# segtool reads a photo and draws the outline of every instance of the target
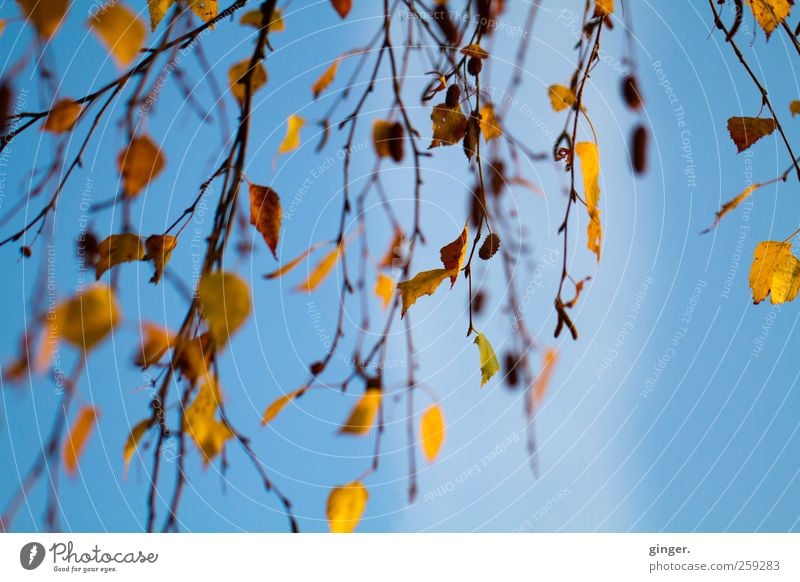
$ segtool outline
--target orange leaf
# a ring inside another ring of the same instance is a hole
[[[352,0],[330,0],[333,7],[342,19],[346,18],[352,8]]]
[[[77,419],[73,425],[65,442],[64,449],[64,462],[67,473],[73,476],[77,468],[78,461],[84,449],[89,436],[92,430],[95,425],[98,414],[95,408],[90,406],[86,406],[80,411]]]
[[[341,59],[336,59],[315,82],[312,86],[312,91],[315,99],[334,81]]]
[[[554,348],[550,348],[544,353],[542,362],[542,368],[537,378],[534,389],[533,394],[534,401],[538,404],[543,398],[547,390],[552,374],[554,368],[558,358],[557,352]]]
[[[160,150],[150,137],[145,134],[134,138],[126,149],[121,152],[117,162],[118,168],[123,180],[123,190],[126,196],[135,197],[153,180],[163,171],[165,164],[165,159]]]
[[[82,109],[81,105],[69,99],[62,99],[57,102],[48,115],[42,129],[54,133],[62,133],[70,131],[74,126],[80,116]]]
[[[280,199],[277,193],[269,187],[251,184],[249,188],[250,198],[250,223],[255,226],[272,252],[273,256],[277,259],[277,250],[282,218],[282,209]]]
[[[451,283],[451,288],[454,286],[461,266],[466,255],[468,234],[468,225],[465,226],[458,238],[440,249],[440,258],[445,268],[453,273],[450,275]]]

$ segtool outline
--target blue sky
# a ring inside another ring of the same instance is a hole
[[[528,464],[522,393],[509,391],[496,379],[481,390],[475,348],[467,338],[464,284],[420,301],[411,312],[422,383],[440,398],[449,429],[440,459],[430,466],[420,459],[419,496],[414,506],[407,503],[407,455],[402,405],[390,406],[380,471],[365,481],[371,496],[359,531],[793,531],[800,529],[797,366],[791,356],[797,306],[752,305],[746,280],[753,249],[760,240],[782,239],[797,228],[794,180],[764,188],[710,234],[700,235],[722,203],[755,182],[780,175],[790,161],[779,141],[770,137],[738,156],[724,128],[730,115],[758,115],[761,99],[717,33],[709,36],[711,19],[706,3],[638,2],[632,6],[639,81],[647,104],[641,116],[627,112],[621,101],[619,62],[625,47],[622,21],[604,40],[604,59],[592,75],[585,100],[599,137],[605,245],[599,266],[581,238],[570,243],[571,272],[593,275],[574,314],[581,339],[553,338],[553,304],[562,247],[556,229],[563,212],[565,174],[551,162],[523,167],[523,174],[545,191],[542,197],[520,187],[510,192],[519,214],[513,226],[529,233],[534,261],[517,264],[515,275],[529,325],[542,347],[555,346],[561,355],[546,400],[536,416],[540,475],[535,479]],[[303,531],[325,531],[324,509],[329,487],[355,479],[369,464],[374,441],[334,436],[358,393],[310,392],[265,429],[258,424],[266,405],[301,383],[308,364],[324,354],[323,340],[335,330],[338,278],[333,276],[312,296],[292,292],[303,272],[272,282],[259,277],[277,265],[256,234],[253,258],[227,262],[251,283],[255,311],[221,362],[228,413],[253,443],[273,479],[292,498]],[[270,82],[255,98],[252,143],[246,173],[252,181],[270,184],[294,210],[285,220],[279,256],[287,259],[336,234],[341,201],[341,167],[316,169],[339,152],[346,138],[334,132],[322,154],[315,153],[317,127],[309,121],[299,151],[275,160],[287,116],[296,112],[310,121],[321,118],[353,68],[343,63],[337,82],[315,104],[309,86],[338,54],[366,43],[380,20],[371,3],[358,3],[346,21],[337,19],[327,2],[293,2],[286,10],[287,31],[273,36],[274,51],[266,61]],[[150,463],[135,459],[125,480],[121,452],[127,428],[149,414],[145,378],[131,363],[138,321],[143,318],[178,328],[184,309],[172,286],[149,286],[150,266],[131,264],[120,268],[125,324],[92,355],[76,400],[100,408],[99,430],[86,448],[77,478],[61,478],[62,527],[77,531],[139,531],[143,526]],[[168,154],[167,170],[135,203],[135,224],[142,233],[159,232],[180,214],[214,166],[221,149],[217,127],[200,125],[172,83],[167,84],[143,126]],[[275,498],[266,494],[240,449],[228,446],[230,469],[222,476],[219,461],[204,469],[194,449],[186,460],[190,478],[181,513],[181,526],[190,531],[285,531],[286,521]],[[569,15],[545,1],[533,32],[523,84],[506,124],[534,150],[548,151],[547,129],[560,130],[564,115],[551,112],[546,89],[552,83],[568,83],[575,57]],[[73,239],[81,218],[81,195],[104,201],[119,189],[113,162],[125,136],[113,123],[103,127],[58,207],[54,235],[59,298],[69,295],[76,283]],[[0,484],[3,504],[44,440],[58,401],[52,382],[41,378],[28,387],[3,386],[0,464],[10,468]],[[439,246],[453,239],[466,219],[469,177],[460,148],[440,149],[426,162],[422,225],[429,242],[416,253],[414,272],[437,264]],[[78,96],[115,75],[115,68],[84,24],[87,15],[74,6],[49,56],[62,74],[64,95]],[[791,139],[798,135],[786,104],[800,93],[787,46],[777,34],[767,45],[747,17],[737,37],[768,90]],[[17,248],[0,249],[10,275],[1,291],[2,354],[14,355],[30,295],[46,301],[46,291],[34,289],[38,261],[17,261]],[[3,210],[29,185],[29,167],[49,161],[53,137],[31,130],[12,144]],[[502,354],[510,333],[499,266],[490,264],[477,275],[491,302],[476,324]],[[230,65],[249,56],[252,32],[224,22],[201,42],[222,82]],[[385,68],[355,141],[369,147],[354,156],[353,191],[371,172],[370,120],[384,116],[389,99]],[[407,161],[387,168],[388,194],[406,222],[410,219],[413,175]],[[638,121],[649,127],[651,149],[647,176],[634,180],[628,157],[629,133]],[[513,63],[503,61],[520,39],[505,28],[494,37],[492,82],[503,89]],[[31,31],[12,21],[0,38],[4,68],[27,49]],[[22,531],[41,528],[45,496],[40,484],[14,524]],[[386,385],[398,387],[406,373],[402,328],[397,321]],[[388,244],[390,228],[373,198],[369,250],[378,256]],[[418,127],[427,128],[429,111],[416,100],[425,77],[408,78],[408,100]],[[42,106],[30,67],[13,78],[17,92],[28,89],[30,109]],[[189,281],[192,274],[192,248],[181,243],[170,264]],[[102,236],[118,228],[119,217],[107,211],[89,219]],[[522,26],[527,2],[513,3],[502,21]],[[215,114],[222,113],[203,84],[196,97]],[[16,4],[0,0],[0,18],[16,18]],[[183,62],[194,81],[203,73],[191,54]],[[230,119],[236,104],[228,94],[225,105]],[[430,402],[420,391],[417,414]],[[564,7],[577,13],[583,2],[569,2]],[[345,366],[338,360],[331,377],[340,376]],[[144,0],[128,4],[144,11]]]

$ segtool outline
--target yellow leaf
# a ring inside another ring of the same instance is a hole
[[[595,4],[594,17],[604,17],[609,15],[614,12],[614,0],[595,0]]]
[[[218,15],[218,0],[188,0],[189,6],[193,12],[205,22],[210,21]]]
[[[148,135],[141,135],[133,139],[125,150],[121,152],[118,158],[118,169],[123,179],[123,190],[126,196],[135,197],[153,180],[162,172],[165,166],[165,159],[160,150]]]
[[[171,6],[174,5],[176,0],[148,0],[148,6],[150,18],[151,31],[155,31],[158,25],[164,17]]]
[[[215,415],[221,398],[216,382],[208,376],[206,382],[202,384],[194,402],[186,410],[184,417],[183,426],[195,443],[203,456],[203,460],[206,465],[220,453],[226,441],[235,436],[227,424],[218,420]]]
[[[491,140],[502,136],[502,131],[500,127],[499,122],[496,117],[493,104],[489,103],[481,107],[480,112],[481,117],[480,126],[485,142],[490,142]]]
[[[147,32],[145,24],[139,19],[135,13],[121,2],[117,1],[113,3],[109,2],[103,8],[92,15],[89,20],[89,24],[96,34],[106,47],[120,67],[126,67],[134,60],[144,45]]]
[[[600,260],[602,229],[600,221],[600,211],[598,207],[600,195],[599,180],[600,163],[597,145],[592,142],[577,142],[575,146],[575,152],[580,160],[582,170],[585,200],[589,217],[588,236],[588,249],[595,253],[598,261]]]
[[[173,251],[176,247],[178,241],[177,237],[170,235],[150,235],[145,242],[145,247],[146,253],[143,260],[152,261],[155,269],[154,273],[150,280],[151,283],[157,284],[160,279]]]
[[[485,385],[500,368],[496,355],[489,341],[484,334],[478,333],[474,341],[479,350],[481,377],[481,388]]]
[[[409,280],[398,283],[397,287],[401,295],[402,302],[401,319],[407,311],[418,299],[424,295],[432,295],[446,278],[458,273],[448,269],[435,269],[421,272]]]
[[[717,213],[716,211],[716,217],[712,226],[701,232],[705,233],[715,228],[726,214],[733,210],[747,198],[752,194],[752,192],[761,187],[763,185],[759,183],[754,183],[749,186],[742,192],[734,198],[725,203]]]
[[[264,278],[269,279],[274,279],[279,278],[292,270],[310,254],[322,246],[331,243],[324,241],[316,243],[310,247],[299,256],[272,272],[265,275]]]
[[[210,334],[218,346],[224,345],[232,334],[245,322],[251,311],[251,303],[249,287],[237,274],[227,272],[217,271],[203,277],[198,288],[198,303],[203,316],[207,322]]]
[[[285,407],[290,402],[303,394],[306,390],[306,388],[302,388],[286,394],[285,394],[273,402],[266,410],[262,419],[262,425],[265,425],[272,421]]]
[[[149,418],[141,421],[132,428],[123,448],[123,454],[125,469],[126,473],[128,467],[141,439],[145,434],[151,425],[151,419]]]
[[[132,233],[124,233],[109,236],[100,243],[98,249],[98,259],[95,266],[96,278],[99,279],[106,271],[119,264],[126,262],[139,261],[143,259],[145,255],[145,249],[140,237],[136,234]]]
[[[292,114],[289,118],[287,124],[287,130],[284,138],[278,149],[278,154],[283,154],[295,150],[300,144],[300,131],[306,122],[302,117]]]
[[[357,526],[364,512],[369,495],[365,487],[358,481],[334,488],[328,496],[326,513],[329,523],[331,533],[352,533]]]
[[[64,20],[69,6],[69,0],[16,0],[26,17],[33,25],[40,37],[46,40],[50,39],[56,32],[59,27]]]
[[[346,243],[343,240],[336,248],[327,255],[318,263],[305,281],[297,287],[298,291],[312,292],[322,283],[333,268],[337,264]]]
[[[74,475],[77,468],[78,461],[84,449],[89,436],[96,423],[98,415],[96,409],[90,405],[82,408],[65,441],[64,448],[64,460],[65,468],[69,475]]]
[[[454,107],[448,107],[446,103],[441,103],[434,107],[431,117],[433,124],[433,137],[428,149],[445,145],[453,145],[461,141],[465,134],[467,129],[467,121],[466,117],[463,113],[459,104]]]
[[[393,278],[382,273],[378,273],[377,279],[374,291],[377,296],[381,299],[383,309],[387,309],[390,304],[395,288],[395,282]]]
[[[798,114],[800,114],[800,100],[792,100],[789,105],[789,109],[792,116],[793,117]]]
[[[557,112],[573,106],[576,101],[576,97],[572,90],[564,85],[556,85],[558,84],[549,86],[548,93],[553,110]]]
[[[240,20],[240,24],[247,25],[260,29],[261,27],[263,17],[260,9],[254,9],[243,14]],[[272,15],[272,20],[269,24],[269,32],[281,32],[285,31],[285,22],[282,16],[282,9],[274,8]]]
[[[488,58],[489,56],[487,52],[477,44],[472,43],[466,46],[461,49],[461,54],[468,57],[481,59],[482,60]]]
[[[348,418],[341,428],[339,432],[343,434],[365,435],[372,429],[382,398],[382,390],[379,388],[368,388],[352,410]]]
[[[747,149],[763,137],[770,135],[774,131],[777,126],[774,120],[770,118],[736,117],[731,117],[728,121],[727,126],[730,136],[736,145],[739,153]]]
[[[74,126],[80,116],[82,109],[81,105],[69,99],[62,99],[55,104],[47,117],[42,129],[54,133],[61,133],[70,131]]]
[[[182,337],[175,338],[172,362],[172,368],[180,371],[193,385],[201,378],[208,375],[209,371],[210,361],[213,355],[210,345],[210,334],[206,332],[197,337],[190,338]]]
[[[341,59],[336,59],[315,82],[312,86],[312,91],[315,99],[334,81]]]
[[[332,5],[342,19],[344,19],[349,13],[352,7],[352,0],[331,0]]]
[[[440,258],[445,268],[452,273],[450,275],[451,281],[451,288],[455,283],[464,259],[466,255],[468,239],[468,225],[465,226],[458,238],[440,249]]]
[[[421,422],[421,440],[423,452],[430,463],[433,462],[439,453],[445,437],[445,422],[442,410],[439,405],[432,405],[424,412]]]
[[[170,331],[155,324],[150,322],[144,322],[142,325],[142,336],[137,356],[134,361],[135,365],[142,368],[146,368],[157,363],[174,343],[174,338]]]
[[[59,336],[79,348],[84,348],[88,351],[107,336],[120,320],[119,310],[112,289],[102,284],[98,284],[90,287],[84,291],[65,301],[56,308],[54,322]]]
[[[534,387],[533,394],[534,401],[537,403],[541,402],[547,390],[553,370],[557,361],[558,357],[557,351],[552,348],[546,350],[543,356],[542,368],[538,376]]]
[[[250,66],[250,59],[246,59],[232,66],[228,74],[230,90],[241,106],[244,102],[246,93],[247,76]],[[251,96],[267,83],[268,78],[266,70],[259,61],[254,67],[249,79]]]
[[[772,304],[781,304],[795,299],[800,291],[800,261],[792,253],[791,242],[763,241],[757,245],[754,254],[754,260],[750,271],[749,280],[753,295],[754,303],[758,304],[769,295]]]
[[[756,19],[760,26],[765,32],[768,39],[772,32],[786,20],[792,10],[793,0],[747,0],[747,3],[751,8]]]
[[[274,256],[277,260],[277,249],[282,219],[282,209],[280,199],[277,193],[268,187],[250,184],[249,188],[250,200],[250,224],[255,226]]]

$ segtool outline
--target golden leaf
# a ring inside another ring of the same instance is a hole
[[[776,124],[774,120],[770,118],[736,117],[731,117],[728,121],[727,126],[730,136],[736,145],[739,153],[747,149],[760,139],[771,134],[776,129]]]
[[[566,86],[554,84],[548,88],[548,95],[550,99],[553,110],[557,112],[573,106],[576,101],[576,97],[572,90]]]
[[[434,294],[444,280],[448,277],[458,273],[447,269],[435,269],[421,272],[409,280],[398,283],[397,287],[401,295],[402,302],[401,319],[407,311],[418,299],[424,295],[430,295]]]
[[[595,4],[594,17],[604,17],[609,15],[614,12],[614,0],[595,0]]]
[[[479,350],[481,378],[481,388],[485,385],[500,368],[499,362],[489,341],[484,334],[478,333],[474,341]]]
[[[374,293],[381,299],[383,309],[387,309],[390,304],[395,288],[395,282],[393,278],[380,272],[377,277]]]
[[[353,408],[348,418],[339,430],[340,434],[366,435],[372,428],[382,401],[382,390],[379,388],[368,388]]]
[[[131,430],[129,436],[124,445],[123,450],[123,455],[125,470],[127,473],[127,469],[141,439],[150,427],[152,420],[149,418],[141,421],[134,426]]]
[[[142,325],[142,336],[138,353],[134,361],[135,365],[142,368],[146,368],[157,363],[174,343],[174,338],[170,331],[155,324],[150,322],[144,322]]]
[[[391,154],[390,143],[391,135],[391,131],[394,124],[390,121],[381,119],[376,119],[373,123],[373,129],[372,136],[373,144],[377,157],[389,157]]]
[[[286,394],[285,394],[273,402],[266,410],[262,419],[262,425],[265,425],[272,421],[285,407],[290,402],[303,394],[306,390],[306,388],[302,388]]]
[[[800,100],[792,100],[789,105],[789,109],[792,116],[793,117],[798,114],[800,114]]]
[[[369,495],[365,487],[358,480],[348,484],[334,488],[329,495],[327,502],[326,514],[329,522],[329,528],[332,533],[352,533],[357,526],[364,512]]]
[[[300,144],[300,131],[306,122],[302,117],[292,114],[288,119],[287,126],[287,130],[283,140],[278,149],[278,154],[283,154],[295,150]]]
[[[209,345],[210,337],[208,333],[204,333],[197,337],[191,338],[179,337],[173,342],[174,350],[172,361],[173,368],[180,371],[192,384],[196,383],[198,379],[208,375],[211,358],[213,354]]]
[[[227,272],[217,271],[203,277],[198,288],[198,303],[203,316],[207,322],[210,334],[218,346],[224,345],[232,334],[245,322],[251,311],[251,303],[249,287],[237,274]]]
[[[481,119],[480,124],[480,128],[485,141],[487,143],[494,139],[502,136],[502,131],[500,127],[499,122],[496,117],[493,104],[489,103],[482,106],[480,110]]]
[[[250,200],[250,224],[255,226],[276,259],[282,218],[282,209],[280,199],[277,193],[269,187],[250,184],[249,188]]]
[[[241,106],[245,100],[247,75],[250,67],[250,59],[245,59],[231,67],[228,74],[230,90]],[[268,78],[266,70],[259,61],[254,67],[249,79],[250,85],[250,94],[252,95],[267,83]]]
[[[88,23],[120,67],[126,67],[136,58],[143,46],[147,33],[145,24],[138,18],[136,13],[119,1],[113,3],[109,2],[91,16]]]
[[[333,7],[342,19],[346,18],[350,11],[352,7],[352,0],[330,0]]]
[[[759,25],[765,32],[768,39],[772,32],[786,20],[792,10],[793,0],[747,0],[747,3],[750,7]]]
[[[141,135],[133,139],[125,150],[119,154],[117,166],[123,180],[123,190],[126,196],[135,197],[153,180],[162,172],[165,166],[165,159],[160,150],[148,135]]]
[[[461,54],[468,57],[482,59],[480,60],[486,59],[490,56],[486,51],[477,44],[472,43],[466,46],[461,49]]]
[[[82,110],[82,105],[69,99],[61,99],[52,108],[43,125],[43,130],[55,133],[62,133],[70,131],[77,122]]]
[[[146,252],[144,259],[153,263],[155,270],[150,282],[156,284],[159,282],[165,268],[171,257],[172,252],[176,248],[178,240],[177,237],[170,235],[150,235],[145,242],[145,248]]]
[[[210,21],[218,15],[218,0],[188,0],[189,6],[193,12],[205,22]]]
[[[176,0],[148,0],[148,5],[150,20],[150,25],[151,31],[155,31],[158,25],[162,20],[171,6],[174,5]]]
[[[227,424],[217,419],[215,415],[221,399],[219,391],[215,381],[211,377],[207,377],[207,381],[202,384],[194,401],[186,410],[183,423],[184,428],[195,443],[202,455],[206,465],[220,453],[226,441],[233,437],[233,433]]]
[[[716,214],[716,217],[713,224],[708,228],[701,232],[706,233],[716,227],[724,216],[733,210],[752,194],[752,192],[764,185],[759,183],[754,183],[749,186],[742,192],[734,198],[725,203]]]
[[[599,179],[599,154],[597,145],[592,142],[577,142],[575,146],[575,152],[580,160],[582,170],[585,200],[589,217],[588,236],[588,249],[595,253],[599,262],[600,259],[602,232],[602,227],[600,221],[600,212],[598,205],[600,196]]]
[[[466,133],[467,125],[467,118],[463,113],[459,104],[457,104],[453,107],[448,107],[446,103],[441,103],[434,107],[431,117],[433,124],[433,137],[428,149],[434,148],[444,145],[453,145],[461,141]]]
[[[254,9],[243,14],[240,20],[240,24],[252,26],[259,29],[261,28],[263,17],[262,13],[260,9]],[[282,9],[274,8],[272,15],[272,20],[269,24],[269,32],[281,32],[285,31],[285,22],[282,16]]]
[[[542,400],[547,390],[552,374],[554,368],[558,358],[557,352],[553,347],[545,351],[542,362],[542,368],[537,378],[532,395],[535,402],[538,403]]]
[[[343,240],[337,247],[322,259],[315,267],[304,282],[295,289],[299,291],[311,292],[315,290],[325,279],[333,268],[337,263],[344,249],[345,243]]]
[[[84,449],[89,436],[96,423],[98,415],[97,411],[94,407],[86,406],[82,408],[65,441],[63,455],[65,467],[68,474],[73,475],[76,471],[79,459]]]
[[[440,249],[440,258],[446,270],[451,271],[451,289],[455,283],[466,255],[468,239],[468,225],[465,226],[458,238]]]
[[[312,91],[315,99],[334,81],[341,59],[336,59],[315,82],[312,86]]]
[[[445,437],[445,421],[440,405],[433,404],[423,414],[421,421],[421,438],[422,450],[429,462],[433,462],[439,453]]]
[[[132,233],[124,233],[109,236],[100,243],[98,249],[98,258],[95,267],[96,280],[100,278],[104,272],[121,263],[143,260],[145,253],[145,249],[140,237],[136,234]]]
[[[772,304],[781,304],[795,299],[800,291],[800,261],[792,253],[791,242],[763,241],[757,245],[754,254],[754,260],[750,270],[749,281],[752,290],[754,303],[758,304],[766,298],[769,293]]]
[[[27,19],[32,23],[38,34],[42,39],[48,40],[55,34],[61,24],[65,19],[69,6],[69,0],[50,0],[46,1],[40,0],[16,0]]]
[[[316,243],[310,247],[300,255],[282,266],[278,269],[265,275],[264,278],[269,279],[274,279],[279,278],[292,270],[309,255],[320,247],[331,243],[324,241]]]
[[[119,310],[112,289],[102,284],[96,284],[62,303],[56,308],[54,322],[59,336],[78,348],[89,350],[105,338],[120,320]]]

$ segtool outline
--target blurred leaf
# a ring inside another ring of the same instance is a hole
[[[303,394],[306,390],[306,388],[302,388],[286,394],[285,394],[274,401],[266,410],[262,419],[262,425],[265,425],[272,421],[285,407],[290,402]]]
[[[282,154],[290,152],[298,148],[300,144],[300,131],[306,122],[302,117],[292,114],[288,119],[287,124],[287,130],[283,140],[278,149],[278,154]]]
[[[445,437],[445,422],[442,410],[439,405],[434,404],[423,413],[421,421],[421,440],[423,452],[429,462],[433,462],[439,453]]]
[[[301,284],[295,289],[299,291],[313,292],[325,279],[333,268],[338,262],[345,245],[343,240],[336,248],[327,255],[317,264],[304,283]]]
[[[342,19],[346,18],[350,11],[352,7],[352,0],[330,0],[333,7]]]
[[[553,347],[544,352],[542,362],[542,367],[536,380],[533,392],[533,397],[536,404],[540,403],[546,394],[553,371],[558,358],[557,352]]]
[[[502,136],[502,131],[495,114],[495,110],[493,104],[489,103],[482,106],[480,110],[481,119],[480,124],[480,128],[486,143],[490,142],[491,140]]]
[[[109,236],[99,244],[98,253],[98,259],[95,266],[95,273],[97,280],[108,270],[117,265],[126,262],[139,261],[143,259],[145,254],[145,248],[138,234],[130,233],[123,233]]]
[[[77,418],[70,431],[64,443],[64,460],[65,468],[68,474],[73,475],[76,471],[80,457],[82,454],[89,436],[96,423],[98,415],[96,409],[91,406],[85,406],[80,411]]]
[[[466,46],[461,49],[461,54],[465,56],[479,59],[483,60],[489,57],[489,54],[482,48],[477,44],[472,43]]]
[[[59,336],[78,348],[89,350],[105,338],[120,320],[119,310],[112,289],[102,284],[96,284],[60,304],[55,310],[55,325]]]
[[[138,18],[136,13],[121,2],[107,2],[100,10],[90,16],[89,25],[113,57],[119,67],[127,67],[137,56],[143,47],[147,32],[145,24]]]
[[[16,0],[26,18],[32,23],[38,35],[45,40],[49,40],[56,32],[65,19],[69,6],[69,0],[47,0],[46,2],[42,0]]]
[[[250,59],[246,59],[230,67],[228,75],[229,85],[231,92],[241,106],[245,101],[247,73],[250,67]],[[250,77],[250,94],[252,95],[267,83],[268,78],[266,70],[260,62],[255,64],[253,71]]]
[[[395,289],[395,282],[393,278],[383,273],[378,273],[374,292],[381,300],[383,309],[387,309],[391,302]]]
[[[365,392],[353,408],[348,418],[338,431],[342,434],[365,435],[371,430],[375,422],[376,416],[381,404],[382,396],[382,390],[379,388],[367,388]]]
[[[326,513],[329,523],[331,533],[352,533],[357,526],[364,512],[369,495],[365,487],[358,481],[334,488],[328,496]]]
[[[260,9],[256,9],[245,12],[240,19],[240,24],[252,26],[258,29],[261,28],[263,17]],[[269,25],[269,32],[281,32],[285,31],[285,22],[283,18],[281,9],[275,8],[272,14],[272,19]]]
[[[70,131],[74,126],[78,119],[82,110],[81,105],[69,99],[61,99],[52,108],[43,125],[43,130],[55,133],[62,133]]]
[[[595,0],[595,4],[594,17],[605,17],[611,15],[614,11],[614,0]]]
[[[133,139],[125,150],[121,152],[118,158],[117,166],[123,180],[123,190],[126,196],[135,197],[153,180],[163,171],[166,161],[160,150],[148,135],[141,135]]]
[[[125,470],[126,473],[133,455],[135,452],[141,439],[150,427],[152,422],[150,417],[139,422],[132,428],[123,448],[123,455]]]
[[[168,349],[174,344],[174,338],[171,332],[167,329],[150,322],[143,322],[141,327],[142,335],[139,345],[139,349],[136,357],[134,363],[137,367],[146,368],[159,362]]]
[[[208,324],[210,334],[218,346],[224,345],[232,334],[240,328],[250,314],[251,304],[249,286],[238,275],[228,272],[217,271],[204,276],[198,288],[198,303],[203,316]]]
[[[315,99],[334,81],[341,59],[337,58],[323,73],[315,82],[312,86],[312,92]]]
[[[183,422],[184,428],[195,443],[202,455],[206,465],[220,453],[226,441],[233,437],[233,433],[226,423],[218,420],[215,415],[220,402],[221,397],[216,383],[209,375],[201,386],[193,403],[186,409]]]

